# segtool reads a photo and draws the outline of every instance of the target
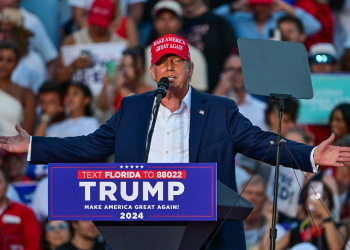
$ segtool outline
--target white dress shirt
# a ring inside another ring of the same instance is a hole
[[[150,150],[149,158],[148,162],[159,163],[189,163],[189,143],[190,121],[191,97],[192,88],[190,87],[186,95],[182,101],[179,109],[172,113],[172,112],[161,104],[160,105],[159,111],[152,139]],[[152,123],[153,115],[152,113],[150,124]]]
[[[172,113],[172,112],[161,104],[160,106],[158,115],[151,144],[148,162],[159,163],[189,163],[189,143],[190,121],[191,99],[192,87],[189,87],[188,92],[182,101],[179,109]],[[317,172],[319,167],[315,165],[313,157],[315,146],[310,155],[310,160],[313,168],[313,172]],[[30,143],[27,160],[30,161],[31,155],[31,143],[32,137],[30,137]],[[153,119],[153,113],[150,122],[150,127]]]

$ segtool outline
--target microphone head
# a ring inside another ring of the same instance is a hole
[[[155,95],[156,97],[161,96],[161,98],[164,98],[166,96],[166,92],[169,86],[169,79],[166,77],[162,77],[159,82],[158,85],[157,89],[155,91]]]
[[[166,88],[166,91],[168,89],[169,85],[169,79],[166,77],[162,77],[159,82],[158,87],[162,85]]]

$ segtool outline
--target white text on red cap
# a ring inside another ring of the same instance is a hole
[[[156,51],[157,52],[163,49],[172,48],[177,49],[183,51],[183,46],[178,44],[164,44],[164,45],[157,46],[155,49]],[[168,46],[170,45],[170,47]]]
[[[92,13],[97,14],[105,15],[109,15],[110,11],[109,9],[103,8],[96,6],[92,9]]]
[[[174,37],[167,37],[165,38],[159,39],[154,42],[153,41],[153,46],[157,46],[159,44],[166,42],[174,42],[179,43],[185,45],[186,45],[183,39],[181,39]]]

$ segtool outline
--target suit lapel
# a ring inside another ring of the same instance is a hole
[[[192,87],[191,106],[190,123],[189,146],[189,162],[196,162],[203,133],[208,113],[210,107],[205,103],[206,99],[204,94],[200,93],[193,88]]]
[[[154,102],[154,91],[152,91],[145,95],[145,97],[139,104],[138,111],[137,128],[137,142],[138,158],[138,162],[143,162],[144,160],[146,148],[146,143],[149,126]]]

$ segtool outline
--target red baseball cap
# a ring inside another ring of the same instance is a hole
[[[151,50],[151,63],[153,64],[157,62],[163,55],[170,54],[174,54],[184,59],[185,60],[191,60],[191,58],[189,48],[186,40],[180,37],[171,34],[167,34],[159,38],[152,43]]]
[[[88,18],[87,20],[90,26],[91,25],[95,25],[99,26],[103,28],[107,28],[110,23],[113,19],[114,15],[115,5],[111,0],[95,0],[92,4],[88,14]]]
[[[256,4],[267,5],[272,3],[274,1],[272,0],[248,0],[248,3],[253,5]]]

